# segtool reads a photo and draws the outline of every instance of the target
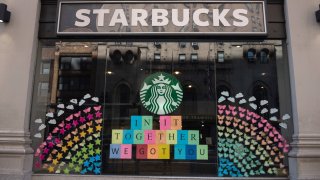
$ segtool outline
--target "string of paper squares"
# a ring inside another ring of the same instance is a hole
[[[117,129],[112,130],[112,143],[110,146],[110,159],[132,159],[132,145],[136,145],[136,159],[170,159],[170,145],[173,145],[174,151],[174,159],[185,160],[208,160],[208,146],[199,144],[199,130],[182,130],[182,120],[181,116],[160,116],[159,120],[160,128],[159,130],[153,130],[153,116],[131,116],[131,129],[127,129],[123,130]]]

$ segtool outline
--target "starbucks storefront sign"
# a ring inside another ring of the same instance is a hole
[[[125,35],[177,35],[181,34],[199,35],[203,34],[220,35],[266,35],[267,31],[266,29],[265,8],[264,1],[171,1],[161,1],[157,2],[153,1],[140,2],[126,1],[119,2],[105,1],[94,2],[61,1],[59,7],[59,13],[57,34],[62,35],[100,35],[107,34],[114,35],[118,34]]]

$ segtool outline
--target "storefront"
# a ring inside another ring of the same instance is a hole
[[[23,128],[31,133],[17,136],[16,142],[23,140],[22,149],[13,154],[8,147],[2,154],[11,154],[9,159],[26,154],[23,163],[27,167],[22,176],[31,179],[87,178],[119,179],[134,178],[200,178],[211,179],[228,178],[277,179],[298,178],[300,170],[296,160],[304,148],[298,142],[297,129],[299,122],[297,112],[296,86],[292,72],[292,50],[288,43],[287,32],[291,32],[291,27],[286,23],[284,2],[280,0],[266,1],[261,0],[251,1],[123,1],[58,1],[42,0],[39,15],[39,28],[32,26],[38,32],[36,45],[37,51],[30,66],[33,70],[30,76],[33,80],[28,86],[28,103],[25,113],[29,115]],[[312,152],[310,156],[302,154],[301,158],[317,158],[314,147],[306,142],[317,136],[304,136],[307,152]],[[312,170],[309,178],[317,177]],[[2,133],[4,137],[15,137]]]

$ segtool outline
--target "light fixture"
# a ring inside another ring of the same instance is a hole
[[[130,50],[126,51],[126,52],[123,56],[123,58],[124,62],[128,64],[132,64],[134,61],[134,53]]]
[[[198,50],[199,48],[199,46],[197,42],[192,42],[191,44],[193,48],[193,49]]]
[[[186,54],[179,54],[179,63],[185,63],[186,59]]]
[[[261,50],[259,54],[260,63],[265,64],[267,64],[269,61],[269,50],[265,48]]]
[[[185,48],[186,46],[186,42],[180,42],[179,44],[180,48]]]
[[[123,62],[127,64],[133,64],[136,59],[137,59],[138,55],[139,48],[137,47],[118,46],[111,46],[109,52],[110,55],[109,55],[113,63],[119,65],[123,63]]]
[[[159,62],[161,60],[161,56],[160,53],[154,53],[154,61]]]
[[[191,54],[191,62],[193,63],[197,63],[198,61],[198,54],[194,53],[195,54]]]
[[[192,88],[192,87],[191,83],[189,86],[188,84],[188,88]]]
[[[107,75],[108,74],[110,75],[114,73],[111,71],[107,71]]]
[[[181,73],[179,71],[175,71],[174,74],[179,75]]]
[[[8,23],[10,19],[11,12],[7,11],[7,5],[2,3],[0,3],[0,22]]]
[[[238,45],[235,47],[239,48],[242,46]]]
[[[224,51],[218,51],[217,54],[217,62],[222,63],[223,63],[225,59],[224,56]]]
[[[245,56],[249,63],[250,62],[255,62],[256,58],[256,49],[252,48],[250,48],[245,54]]]
[[[118,50],[114,50],[112,54],[110,54],[110,57],[113,63],[116,64],[121,64],[122,60],[123,61],[121,52],[119,51],[121,50],[116,49]]]
[[[157,48],[161,48],[161,43],[159,42],[154,42],[154,46]]]
[[[262,76],[265,76],[267,74],[265,73],[261,73]]]
[[[320,23],[320,3],[319,5],[319,10],[315,12],[317,22]]]

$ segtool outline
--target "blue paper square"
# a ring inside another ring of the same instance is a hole
[[[142,130],[142,116],[131,116],[131,130]]]
[[[177,140],[177,144],[184,145],[184,144],[188,144],[188,130],[178,130],[177,133],[178,131]]]
[[[196,160],[197,158],[197,145],[186,145],[186,159],[191,160]]]
[[[133,144],[133,140],[134,132],[133,130],[124,130],[123,133],[123,144]]]
[[[184,145],[176,144],[178,145],[174,145],[174,159],[179,160],[179,159],[181,160],[185,160],[186,158],[186,145]]]
[[[110,159],[120,159],[121,155],[121,145],[117,144],[110,144]]]

